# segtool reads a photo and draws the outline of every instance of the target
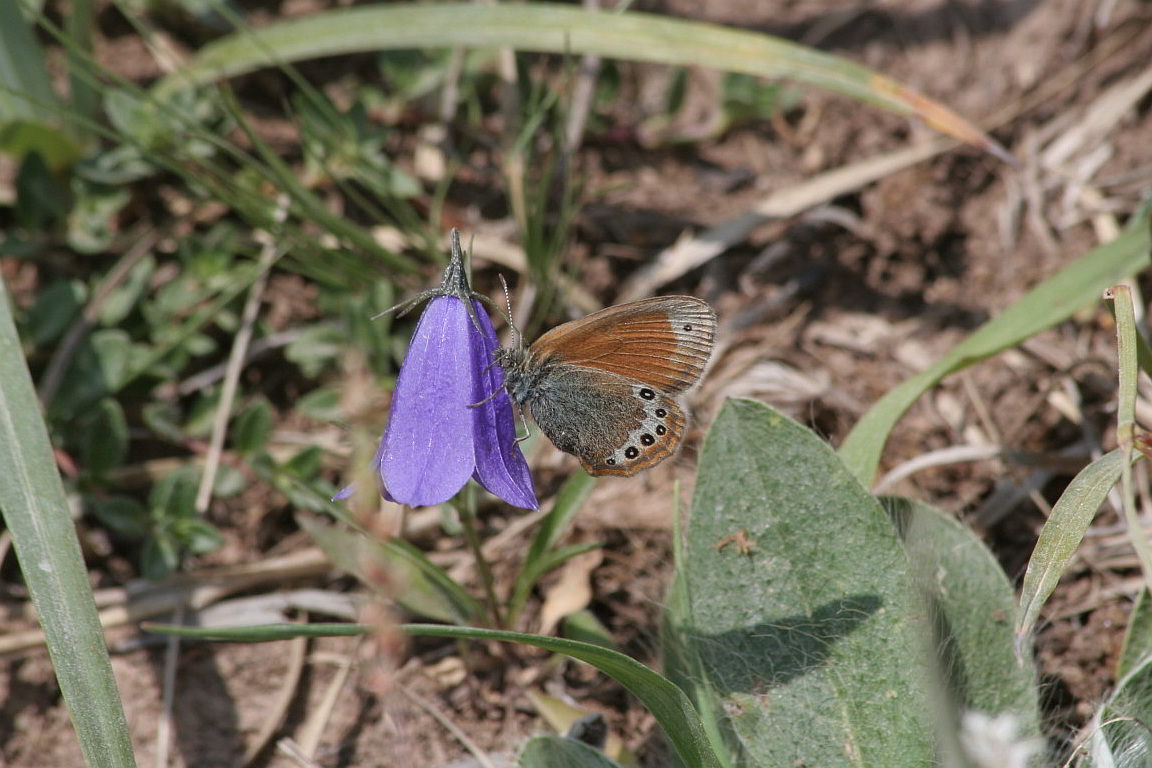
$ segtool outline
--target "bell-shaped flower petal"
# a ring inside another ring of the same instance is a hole
[[[378,468],[383,487],[392,499],[415,506],[438,504],[453,497],[473,474],[475,467],[473,412],[468,406],[475,401],[477,374],[474,364],[474,331],[464,303],[456,297],[443,296],[432,299],[420,318],[394,389],[389,423],[383,439]]]
[[[496,496],[517,507],[538,509],[530,472],[517,443],[514,408],[504,388],[503,371],[491,361],[500,344],[481,302],[474,298],[463,269],[457,232],[453,231],[453,257],[440,288],[423,295],[432,297],[419,320],[394,388],[389,422],[375,459],[382,495],[389,500],[414,506],[437,505],[453,497],[472,478]],[[334,498],[347,498],[352,492],[351,486]]]
[[[510,398],[504,388],[504,376],[501,367],[492,364],[493,353],[501,347],[487,315],[478,300],[472,299],[480,327],[473,350],[474,357],[473,366],[479,372],[477,379],[479,399],[473,401],[480,404],[473,407],[474,425],[475,471],[473,477],[490,492],[518,508],[538,509],[530,471],[518,446],[515,422],[515,411]]]

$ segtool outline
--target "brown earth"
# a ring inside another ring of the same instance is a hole
[[[880,3],[649,0],[633,7],[774,33],[858,61],[981,123],[997,117],[994,134],[1021,162],[1019,170],[970,148],[950,151],[794,219],[761,225],[736,246],[660,290],[692,293],[711,300],[721,317],[721,354],[691,403],[704,426],[727,394],[760,396],[838,443],[868,406],[1046,277],[1106,239],[1111,216],[1122,222],[1152,189],[1152,115],[1148,95],[1057,163],[1052,148],[1097,113],[1106,90],[1143,73],[1152,47],[1152,5],[1135,2],[952,2],[896,0]],[[926,127],[824,92],[795,92],[796,105],[773,121],[739,122],[722,130],[717,76],[691,72],[680,112],[660,123],[670,73],[666,68],[620,64],[621,93],[579,151],[587,196],[572,249],[585,288],[606,304],[642,262],[681,236],[737,217],[766,196],[833,168],[902,148],[932,135]],[[317,766],[439,766],[466,755],[459,742],[416,700],[427,702],[489,752],[509,752],[527,735],[545,729],[526,692],[539,689],[599,712],[646,765],[660,763],[654,724],[635,702],[587,668],[522,649],[477,647],[463,667],[454,646],[431,641],[414,642],[396,672],[370,662],[392,638],[332,639],[313,644],[278,736],[293,735],[325,706]],[[982,442],[1051,455],[1092,435],[1104,447],[1112,445],[1114,340],[1107,310],[1099,306],[1011,351],[950,379],[911,409],[891,436],[882,471],[936,448]],[[570,583],[589,585],[588,606],[633,656],[654,664],[658,618],[670,564],[673,476],[684,480],[683,498],[690,498],[692,447],[681,458],[637,479],[602,482],[578,522],[572,541],[606,540],[604,555]],[[1068,742],[1107,693],[1139,573],[1130,550],[1103,536],[1118,517],[1106,509],[1078,564],[1055,592],[1036,640],[1049,735]],[[267,718],[292,666],[287,645],[184,645],[175,668],[169,766],[234,766]],[[1046,513],[1069,476],[1058,472],[1032,486],[1031,468],[989,461],[923,470],[892,489],[953,511],[984,536],[1012,578],[1019,579]],[[0,764],[18,768],[82,764],[45,653],[35,648],[0,660]],[[213,510],[229,544],[204,564],[241,564],[307,546],[301,537],[275,543],[291,523],[274,494],[254,490]],[[112,659],[142,765],[154,764],[163,703],[164,648],[126,648]],[[133,78],[157,74],[143,47],[111,32],[98,49],[104,62]],[[455,563],[465,543],[433,526],[417,542]],[[268,304],[292,319],[309,310],[292,303],[299,290],[291,278],[273,286]],[[536,454],[543,489],[575,466],[547,447]],[[497,559],[497,585],[507,585],[527,535],[521,532]],[[334,572],[299,578],[298,586],[349,588]],[[330,683],[348,663],[353,671],[332,702],[324,702]],[[516,522],[498,511],[484,518],[490,536]],[[499,184],[496,168],[466,168],[476,183]],[[10,598],[4,625],[31,626]],[[93,573],[100,586],[113,586],[128,573]],[[449,207],[465,219],[474,199],[452,199]],[[501,227],[472,217],[463,226],[492,233]],[[281,764],[267,748],[252,765]],[[560,594],[555,575],[544,582],[544,596]],[[127,643],[137,635],[120,629],[113,639]]]

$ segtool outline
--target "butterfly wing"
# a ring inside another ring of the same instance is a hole
[[[629,476],[651,467],[674,454],[680,445],[685,427],[684,413],[671,396],[653,392],[643,383],[583,367],[559,365],[552,368],[547,381],[542,384],[547,395],[531,400],[532,415],[538,426],[559,449],[575,455],[589,474]]]
[[[706,302],[690,296],[671,296],[647,299],[605,309],[553,329],[542,336],[532,345],[531,351],[543,364],[558,363],[594,368],[647,384],[657,390],[672,394],[688,389],[699,379],[710,357],[715,338],[716,315]]]

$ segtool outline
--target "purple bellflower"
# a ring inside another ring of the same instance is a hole
[[[503,371],[491,361],[500,344],[483,305],[471,290],[463,264],[458,230],[451,230],[452,257],[439,288],[424,293],[411,303],[431,298],[419,320],[395,384],[388,423],[375,458],[381,493],[388,500],[415,506],[436,505],[450,499],[472,478],[493,494],[516,507],[538,509],[530,472],[518,445],[513,406],[504,388]],[[349,497],[353,490],[350,486],[339,493],[337,499]]]

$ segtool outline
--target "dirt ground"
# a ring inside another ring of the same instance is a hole
[[[953,108],[978,124],[1001,114],[993,135],[1021,161],[1018,170],[970,148],[950,151],[796,218],[765,224],[720,256],[659,290],[692,293],[712,301],[721,319],[719,352],[707,380],[691,397],[697,441],[726,395],[758,396],[838,443],[868,406],[1036,284],[1107,238],[1110,217],[1122,223],[1152,187],[1152,101],[1146,94],[1130,109],[1062,154],[1058,145],[1098,113],[1107,89],[1144,74],[1152,47],[1152,4],[1131,0],[800,2],[648,0],[632,7],[769,32],[859,61]],[[317,766],[441,766],[467,757],[464,749],[431,709],[493,754],[509,753],[526,735],[547,730],[528,694],[538,690],[600,713],[645,766],[661,763],[656,728],[637,703],[590,669],[517,648],[476,648],[464,667],[454,645],[426,640],[412,642],[396,671],[380,666],[380,639],[333,639],[307,645],[297,666],[287,643],[270,646],[184,644],[175,666],[169,766],[236,766],[275,710],[295,668],[303,669],[276,737],[308,738],[303,729],[322,711]],[[709,72],[690,73],[682,107],[670,125],[651,128],[669,74],[665,68],[620,64],[621,97],[608,114],[612,129],[588,135],[578,157],[588,193],[571,252],[585,288],[606,304],[646,260],[687,233],[720,224],[814,174],[929,139],[929,128],[826,93],[807,90],[778,121],[740,123],[717,134],[718,79]],[[1114,335],[1102,305],[1016,349],[950,379],[910,410],[891,436],[882,472],[932,449],[987,442],[1052,456],[1073,446],[1078,457],[1113,443]],[[571,541],[607,541],[602,556],[571,576],[588,587],[586,604],[627,652],[653,665],[676,508],[669,480],[679,477],[687,507],[695,449],[691,444],[678,458],[636,479],[601,482],[575,527]],[[1054,595],[1036,639],[1047,734],[1066,749],[1109,689],[1129,610],[1139,584],[1135,558],[1115,533],[1116,515],[1104,510],[1079,562]],[[1070,474],[990,461],[926,469],[891,489],[952,510],[982,535],[1012,578],[1019,580],[1046,512]],[[21,768],[82,764],[44,651],[33,649],[0,658],[0,765]],[[238,564],[307,549],[307,539],[291,534],[291,513],[274,494],[253,491],[212,510],[230,541],[204,565]],[[133,630],[114,631],[114,664],[142,765],[156,764],[165,669],[163,645],[140,646]],[[350,590],[352,581],[322,566],[285,584],[263,584],[264,593],[285,586]],[[542,492],[554,486],[575,463],[546,447],[535,456]],[[465,544],[431,525],[414,538],[452,563]],[[150,75],[144,50],[116,57],[117,37],[100,49],[111,64],[137,78]],[[17,588],[5,584],[4,626],[27,629]],[[528,533],[510,535],[496,581],[506,585]],[[517,523],[498,510],[484,518],[491,537]],[[268,747],[250,765],[283,765]],[[116,574],[100,573],[93,580],[113,587]],[[563,579],[556,575],[545,582],[544,597]],[[461,212],[474,201],[449,200]]]

